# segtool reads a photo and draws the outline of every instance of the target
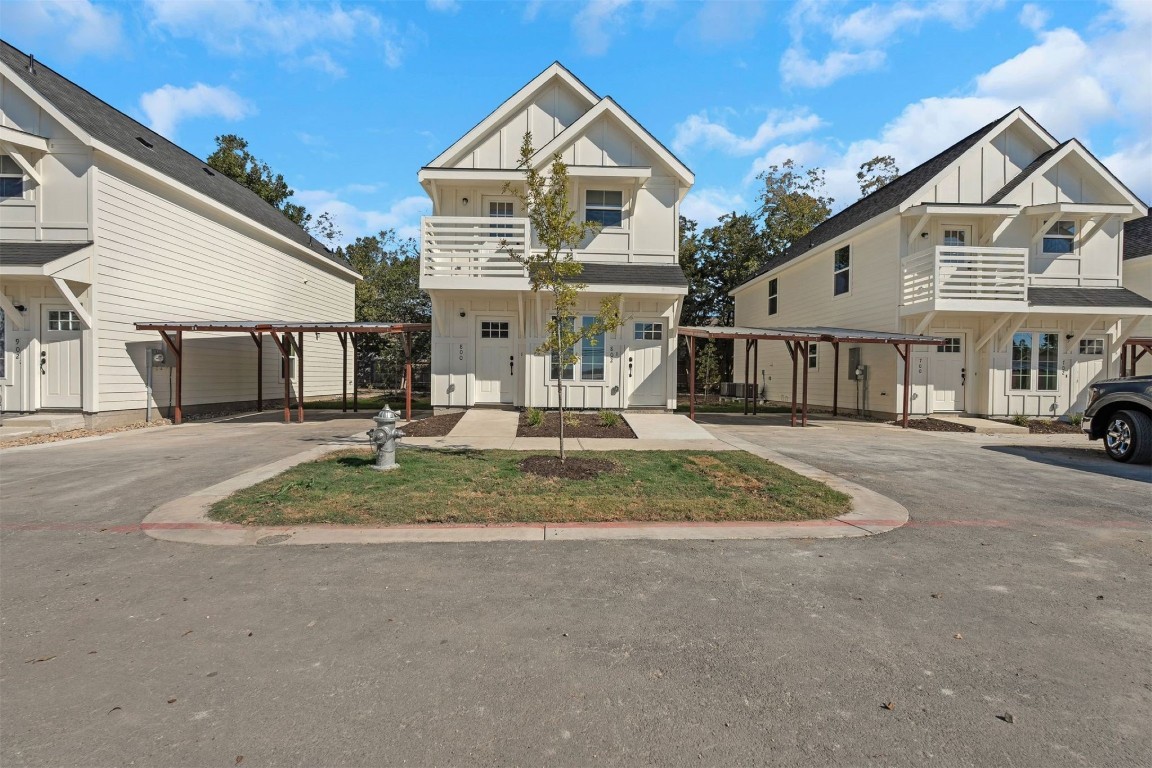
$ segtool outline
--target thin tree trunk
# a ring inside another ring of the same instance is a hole
[[[557,337],[558,375],[557,379],[558,393],[559,440],[559,455],[561,463],[565,462],[564,439],[564,402],[563,371],[565,361],[563,352],[560,348],[562,337],[560,325],[561,320],[557,316],[556,331]]]

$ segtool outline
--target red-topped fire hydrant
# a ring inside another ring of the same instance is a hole
[[[376,447],[377,455],[374,470],[386,471],[398,468],[396,461],[397,440],[406,434],[397,426],[398,416],[386,403],[378,414],[372,418],[378,426],[366,433]]]

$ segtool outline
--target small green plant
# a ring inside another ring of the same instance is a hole
[[[544,414],[542,410],[535,408],[528,408],[526,412],[526,422],[528,427],[538,427],[544,423]]]
[[[620,424],[621,418],[619,414],[613,411],[607,410],[601,410],[599,413],[599,419],[601,427],[610,428],[618,426]]]
[[[1029,417],[1021,413],[1014,413],[1010,419],[1010,423],[1018,426],[1025,427],[1029,425],[1030,421]]]
[[[1075,427],[1081,427],[1084,417],[1083,412],[1074,412],[1068,416],[1068,420],[1071,425]]]
[[[562,416],[563,424],[568,427],[574,428],[579,426],[580,421],[577,415],[570,411],[565,411]]]

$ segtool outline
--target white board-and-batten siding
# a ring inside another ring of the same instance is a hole
[[[258,232],[245,233],[185,207],[127,169],[101,168],[96,187],[96,322],[98,341],[98,410],[142,409],[145,404],[146,349],[164,346],[158,333],[135,331],[136,322],[232,320],[349,321],[354,319],[354,278],[291,255],[258,238]],[[248,335],[185,333],[183,402],[187,405],[252,401],[257,397],[257,347]],[[304,335],[304,390],[307,397],[341,392],[341,347],[335,334]],[[280,356],[273,341],[264,337],[264,397],[272,400],[283,396]],[[154,402],[161,406],[169,405],[169,370],[159,367],[154,374]]]

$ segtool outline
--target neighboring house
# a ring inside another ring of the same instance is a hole
[[[541,73],[419,172],[418,179],[433,201],[433,214],[422,219],[421,286],[430,295],[432,308],[432,405],[438,408],[481,405],[556,406],[556,376],[567,382],[567,404],[576,408],[674,408],[676,403],[676,328],[687,284],[678,264],[678,208],[694,179],[692,172],[609,97],[599,97],[557,62]],[[532,293],[524,267],[512,257],[537,246],[520,202],[504,185],[522,183],[525,174],[517,166],[525,132],[532,133],[536,167],[544,168],[558,152],[567,164],[571,179],[570,198],[580,218],[602,223],[602,229],[576,249],[574,257],[585,266],[579,281],[588,286],[579,312],[594,315],[603,296],[618,294],[627,323],[618,331],[576,350],[580,362],[562,372],[536,351],[552,310],[550,296]],[[501,249],[506,241],[514,253]]]
[[[1152,217],[1146,216],[1126,223],[1124,233],[1123,264],[1123,281],[1125,286],[1147,298],[1152,299]],[[1134,337],[1152,338],[1152,318],[1145,318],[1133,332]],[[1137,363],[1136,374],[1152,375],[1152,354],[1145,354]]]
[[[48,409],[83,412],[90,424],[137,419],[145,413],[150,348],[165,347],[157,333],[135,331],[134,322],[224,320],[348,321],[354,319],[354,287],[359,275],[252,191],[212,171],[200,160],[8,44],[0,43],[0,358],[0,395],[4,412],[29,412]],[[196,336],[185,339],[183,400],[189,412],[250,405],[256,398],[256,346],[249,338]],[[320,340],[308,339],[309,394],[321,395],[341,392],[340,344],[328,333]],[[265,391],[278,392],[285,372],[274,344],[263,344]],[[154,369],[153,405],[164,409],[170,404],[169,368]]]
[[[833,216],[735,291],[735,325],[764,327],[827,326],[927,334],[948,339],[945,346],[912,348],[912,413],[1022,414],[1053,416],[1084,410],[1089,382],[1117,370],[1121,344],[1143,317],[1152,315],[1152,300],[1130,290],[1121,271],[1124,222],[1147,215],[1147,207],[1076,139],[1059,142],[1019,107]],[[900,411],[903,363],[891,349],[874,346],[847,350],[841,364],[840,405],[887,415]],[[788,399],[791,365],[782,344],[763,344],[759,356],[767,399]],[[833,349],[820,343],[808,357],[812,404],[831,406]],[[743,349],[737,344],[735,371],[743,372]]]

